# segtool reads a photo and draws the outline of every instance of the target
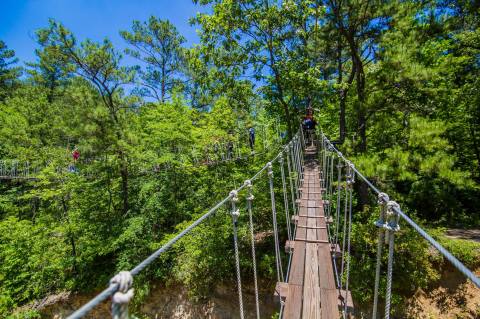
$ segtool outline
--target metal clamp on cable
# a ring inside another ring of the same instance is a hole
[[[389,219],[388,223],[385,227],[390,231],[394,232],[398,232],[400,230],[399,221],[399,216],[397,212],[397,211],[400,207],[398,203],[394,201],[388,201],[387,204],[387,219]]]
[[[130,301],[134,295],[134,289],[130,287],[132,287],[133,281],[133,277],[129,271],[122,271],[110,280],[110,285],[117,284],[119,288],[117,292],[113,295],[112,300],[112,319],[128,319],[128,305]]]
[[[354,175],[352,170],[352,166],[351,162],[347,162],[347,168],[348,166],[346,177],[346,186],[347,188],[351,188],[355,182]]]
[[[230,193],[232,207],[231,214],[233,221],[236,226],[238,219],[239,215],[240,217],[240,213],[239,209],[236,209],[236,204],[239,200],[238,197],[238,193],[236,190],[232,190]]]
[[[375,222],[375,225],[378,227],[383,228],[387,228],[387,225],[385,221],[386,219],[386,210],[387,204],[390,200],[388,194],[384,193],[380,193],[379,195],[378,193],[378,198],[377,202],[381,207],[380,219]]]
[[[272,163],[270,162],[268,162],[267,165],[268,171],[268,175],[269,177],[273,177]]]
[[[252,200],[253,202],[254,196],[252,193],[253,185],[251,181],[252,180],[246,180],[244,183],[245,187],[248,189],[249,193],[249,194],[246,199],[251,202]]]

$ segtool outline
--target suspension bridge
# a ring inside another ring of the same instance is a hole
[[[176,148],[176,157],[175,161],[184,166],[189,164],[197,166],[201,165],[212,166],[243,160],[265,153],[271,149],[275,143],[279,143],[282,139],[280,132],[279,121],[275,120],[272,125],[258,125],[257,128],[259,132],[257,139],[257,145],[253,144],[249,148],[249,140],[241,142],[239,138],[235,141],[223,142],[216,141],[207,146],[203,149],[195,145],[188,149],[180,147]],[[16,159],[4,159],[0,161],[0,180],[30,181],[38,179],[38,174],[51,163],[40,164]],[[162,165],[153,165],[145,164],[140,170],[141,174],[158,172],[165,168],[169,169],[171,165],[170,161]],[[75,164],[70,163],[66,160],[65,165],[54,168],[57,173],[80,173]],[[93,162],[105,160],[102,158],[89,157],[82,158],[76,162],[80,165],[87,165]],[[70,152],[66,151],[66,158],[70,157]]]
[[[113,277],[107,288],[67,318],[72,319],[85,317],[98,305],[111,297],[112,304],[111,309],[112,317],[118,319],[128,318],[128,306],[134,295],[133,278],[141,272],[177,242],[209,218],[215,218],[215,213],[226,206],[231,215],[236,281],[238,296],[238,313],[231,316],[238,318],[247,318],[244,309],[238,227],[242,221],[248,224],[255,297],[255,315],[257,319],[262,317],[262,306],[259,300],[259,283],[257,276],[255,230],[253,216],[255,197],[253,185],[263,176],[267,177],[270,196],[274,243],[275,263],[277,283],[273,291],[279,302],[279,318],[351,318],[357,316],[355,303],[350,292],[356,283],[350,281],[351,261],[353,185],[359,182],[365,183],[377,198],[380,211],[377,222],[378,235],[375,271],[375,283],[372,289],[373,295],[368,316],[374,319],[382,317],[387,318],[391,317],[392,282],[402,278],[395,278],[393,271],[395,238],[402,223],[415,231],[479,289],[480,279],[403,212],[399,205],[378,189],[321,133],[317,140],[310,131],[307,138],[300,129],[290,142],[282,147],[279,153],[252,177],[230,193],[207,212],[130,271],[123,271]],[[286,242],[280,242],[279,218],[285,219],[287,238]],[[274,174],[280,174],[282,197],[275,197]],[[246,209],[239,209],[240,194],[245,195]],[[387,256],[387,268],[382,271],[382,254]],[[380,280],[386,276],[386,289],[380,289]],[[240,219],[240,214],[247,214],[248,218]],[[287,255],[281,253],[284,248]]]

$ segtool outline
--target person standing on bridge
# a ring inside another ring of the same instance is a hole
[[[77,147],[78,146],[75,146],[73,152],[72,150],[72,155],[74,163],[75,165],[80,156],[80,153]]]
[[[72,152],[73,164],[70,165],[69,170],[69,171],[74,173],[78,172],[77,167],[76,169],[76,164],[80,156],[80,153],[77,147],[78,146],[75,146],[73,151]]]
[[[249,143],[251,150],[252,153],[254,153],[255,139],[255,130],[252,125],[248,130],[249,136]]]
[[[316,126],[317,123],[313,116],[313,108],[309,105],[306,110],[306,114],[303,120],[302,125],[303,130],[305,138],[307,143],[313,143],[313,136]]]

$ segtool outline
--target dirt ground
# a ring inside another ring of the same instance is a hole
[[[466,280],[462,274],[452,267],[448,267],[443,273],[438,285],[434,287],[428,292],[419,289],[416,293],[408,307],[411,318],[431,319],[429,318],[447,319],[454,318],[461,319],[480,319],[480,289],[476,288],[471,282]],[[480,242],[480,229],[465,230],[461,229],[450,229],[445,232],[447,237],[470,240]],[[476,269],[475,274],[480,277],[480,269]]]
[[[480,229],[448,229],[445,234],[447,237],[461,239],[465,239],[480,242]]]

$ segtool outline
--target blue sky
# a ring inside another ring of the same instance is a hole
[[[117,48],[123,49],[126,45],[119,35],[119,30],[129,30],[133,20],[146,21],[151,14],[163,19],[168,19],[177,27],[179,31],[187,40],[187,46],[198,42],[195,27],[189,26],[188,18],[195,16],[197,12],[206,12],[205,8],[193,4],[191,0],[1,0],[0,21],[0,40],[4,40],[9,48],[14,49],[21,63],[35,60],[34,50],[37,46],[34,40],[34,30],[47,26],[49,18],[53,18],[61,22],[74,33],[78,40],[89,38],[95,40],[101,40],[107,36]]]

